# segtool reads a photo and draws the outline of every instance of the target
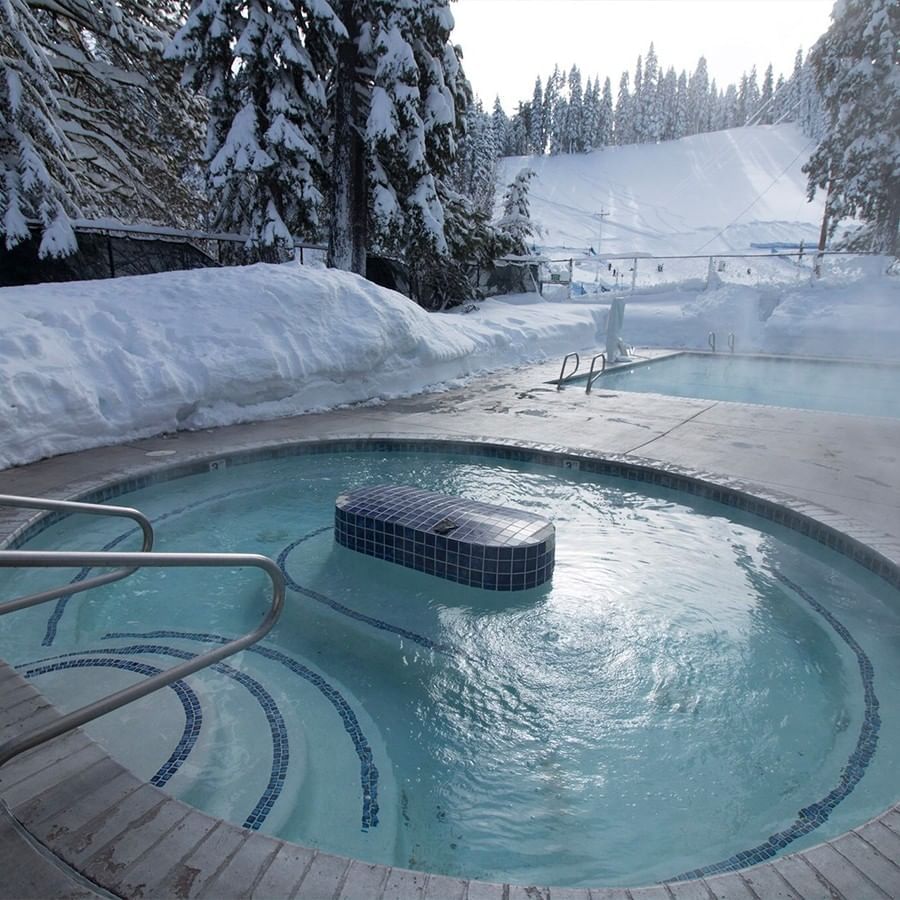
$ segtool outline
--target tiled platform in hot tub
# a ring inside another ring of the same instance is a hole
[[[535,514],[403,485],[383,484],[357,488],[339,495],[335,504],[335,540],[345,548],[468,586],[499,591],[516,591],[537,587],[551,579],[555,557],[555,527],[549,522]]]

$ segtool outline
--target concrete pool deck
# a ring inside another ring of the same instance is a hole
[[[643,462],[681,472],[782,503],[866,544],[895,564],[900,564],[900,421],[610,391],[597,384],[589,397],[576,385],[559,392],[548,381],[559,374],[557,362],[483,377],[450,391],[331,412],[155,438],[57,457],[0,473],[0,492],[66,499],[165,466],[271,446],[344,437],[438,437],[541,445],[548,449]],[[157,897],[444,898],[552,898],[556,900],[661,900],[665,898],[900,898],[900,809],[894,808],[858,829],[810,849],[734,873],[633,889],[553,889],[472,882],[353,861],[296,846],[210,818],[140,781],[78,731],[22,755],[0,771],[0,793],[19,822],[0,810],[0,897]],[[56,714],[37,691],[9,667],[0,664],[0,740]],[[0,509],[0,543],[35,515],[29,511]]]

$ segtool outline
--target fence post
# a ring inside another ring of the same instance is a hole
[[[115,271],[111,239],[111,235],[107,233],[107,243],[108,261],[111,278],[116,278]]]

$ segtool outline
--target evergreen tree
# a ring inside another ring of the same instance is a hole
[[[496,95],[491,118],[494,137],[494,142],[499,156],[509,155],[514,152],[511,148],[510,143],[510,135],[509,133],[511,124],[502,106],[499,96]]]
[[[810,199],[818,189],[826,190],[826,215],[831,235],[842,218],[856,217],[868,225],[870,247],[879,252],[897,254],[900,222],[900,31],[900,2],[896,0],[846,0],[833,8],[831,26],[816,44],[809,58],[825,107],[825,135],[804,169],[808,174]]]
[[[9,250],[30,237],[28,219],[37,219],[43,231],[38,253],[41,257],[66,255],[74,250],[75,239],[69,216],[78,213],[79,185],[69,172],[72,150],[59,124],[61,115],[54,88],[58,87],[57,76],[43,48],[49,43],[40,24],[24,0],[14,0],[0,5],[0,61],[4,67],[0,79],[0,162],[3,177],[0,183],[0,231]]]
[[[671,140],[677,137],[677,78],[674,67],[669,67],[660,83],[658,106],[660,123],[659,136],[660,140]]]
[[[529,137],[529,152],[539,155],[544,153],[546,141],[546,136],[544,128],[543,103],[543,95],[540,75],[535,82],[531,108],[531,127]]]
[[[502,216],[496,224],[497,231],[506,248],[506,252],[518,255],[528,255],[528,238],[534,234],[534,226],[531,220],[529,205],[529,187],[531,179],[536,175],[530,168],[523,168],[509,185],[504,195]]]
[[[569,94],[565,124],[564,152],[573,153],[583,152],[585,148],[585,120],[582,85],[580,71],[574,64],[569,73],[568,80]]]
[[[643,143],[646,139],[644,116],[643,75],[642,56],[638,54],[633,83],[633,88],[630,106],[632,139],[636,143]]]
[[[705,57],[701,56],[698,61],[697,67],[691,76],[688,84],[687,125],[687,134],[697,134],[706,130],[709,117],[709,81]]]
[[[642,103],[642,116],[645,141],[654,142],[659,141],[662,131],[660,96],[660,75],[658,61],[653,43],[651,42],[645,61],[642,88],[643,92]]]
[[[626,71],[621,74],[616,104],[614,119],[614,126],[615,144],[620,145],[630,144],[634,139],[634,132],[631,117],[632,100],[629,90],[629,75]]]
[[[562,85],[562,76],[557,65],[554,70],[547,79],[544,92],[542,114],[542,131],[545,143],[545,152],[554,152],[550,147],[552,139],[555,118],[557,113],[556,108],[560,98],[560,92]]]
[[[200,197],[183,176],[199,154],[199,132],[195,125],[196,103],[178,86],[177,68],[162,61],[161,52],[172,17],[173,3],[164,1],[152,6],[116,0],[4,0],[0,5],[0,210],[4,214],[0,229],[11,246],[24,238],[20,217],[38,219],[43,230],[42,254],[61,255],[77,249],[67,216],[77,214],[194,224]]]
[[[607,77],[604,82],[603,90],[600,102],[598,122],[598,133],[597,140],[598,146],[610,146],[613,142],[614,113],[610,79]]]
[[[686,72],[683,68],[678,77],[676,87],[675,104],[676,102],[675,112],[674,137],[677,139],[686,136],[689,132],[689,95],[688,80]]]
[[[760,97],[760,105],[756,122],[758,124],[770,124],[773,122],[774,104],[773,100],[774,94],[774,78],[772,65],[770,62],[765,71]]]
[[[325,0],[305,8],[302,17],[292,8],[267,0],[247,0],[242,9],[219,0],[199,0],[172,43],[168,55],[187,62],[186,77],[207,95],[210,106],[207,149],[209,179],[219,198],[215,227],[247,235],[246,248],[261,258],[291,259],[295,236],[313,236],[323,198],[319,188],[324,176],[321,125],[326,110],[324,87],[306,45],[312,43],[311,35],[304,36],[296,25],[307,18],[326,30],[330,40],[339,37],[344,29]]]
[[[551,155],[555,155],[567,152],[568,140],[568,126],[569,120],[567,99],[563,96],[559,96],[554,107],[549,138],[549,151]]]

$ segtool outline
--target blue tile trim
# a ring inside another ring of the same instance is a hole
[[[409,630],[366,615],[342,604],[326,595],[305,587],[296,582],[287,571],[286,563],[289,555],[296,547],[313,537],[332,530],[331,525],[317,529],[294,541],[281,551],[277,559],[277,563],[283,574],[287,587],[296,592],[325,605],[341,614],[380,630],[398,635],[430,650],[447,653],[454,653],[454,648],[450,645],[433,641],[429,638]]]
[[[718,862],[686,872],[667,880],[672,881],[688,880],[735,870],[771,859],[791,843],[814,830],[826,821],[836,806],[850,794],[862,778],[875,753],[880,727],[879,702],[874,690],[874,671],[870,659],[842,622],[823,606],[803,588],[778,571],[770,570],[773,576],[799,596],[821,615],[856,656],[864,691],[865,711],[856,745],[843,769],[837,786],[822,798],[799,810],[796,819],[785,829],[769,836],[763,843]]]
[[[241,493],[251,492],[256,489],[234,489],[234,490],[209,497],[164,513],[152,519],[151,523],[155,525],[166,520],[209,503],[227,499]],[[73,594],[64,595],[58,599],[49,617],[42,645],[48,647],[53,645],[56,636],[58,625],[65,611],[67,605]],[[101,548],[101,552],[111,551],[129,537],[140,534],[140,528],[132,528],[113,539]],[[81,569],[70,582],[74,585],[86,579],[91,571],[91,567]]]
[[[151,784],[162,788],[178,770],[194,748],[202,726],[202,710],[196,693],[183,681],[176,681],[168,686],[175,692],[181,702],[185,715],[185,724],[181,737],[171,755],[150,779]],[[25,664],[25,666],[35,666],[24,672],[25,677],[30,678],[40,674],[72,668],[101,667],[120,669],[149,677],[161,673],[161,669],[137,661],[102,658],[80,658],[64,660],[43,665],[37,665],[41,660]],[[107,653],[106,649],[86,652],[87,653]]]
[[[208,668],[213,671],[228,676],[244,686],[260,704],[269,724],[273,746],[273,758],[269,780],[261,797],[243,823],[243,827],[253,830],[258,830],[268,815],[282,791],[289,761],[289,745],[287,732],[283,718],[273,698],[255,679],[219,661]],[[101,650],[70,652],[51,659],[64,660],[97,652],[114,655],[149,654],[170,656],[187,660],[194,658],[196,654],[175,648],[154,644],[142,644],[118,648],[105,648]],[[68,666],[59,663],[59,668],[76,667],[81,660],[71,660]],[[111,666],[117,661],[111,659],[107,664]],[[131,663],[132,666],[141,666],[141,663]],[[162,670],[154,669],[152,675]]]
[[[360,761],[361,786],[363,799],[362,826],[363,832],[378,825],[378,770],[374,762],[372,750],[353,711],[340,692],[319,675],[287,655],[272,648],[257,644],[246,649],[245,652],[255,653],[284,665],[292,672],[315,686],[335,708],[341,719],[344,728],[350,737]],[[219,635],[165,630],[148,632],[127,632],[106,634],[102,639],[182,639],[210,643],[225,643],[229,639]]]

